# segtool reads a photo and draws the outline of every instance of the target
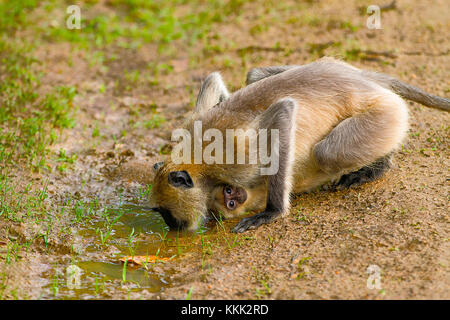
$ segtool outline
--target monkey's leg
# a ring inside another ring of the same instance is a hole
[[[199,92],[194,110],[195,113],[201,113],[206,111],[213,107],[218,103],[224,100],[228,99],[229,95],[230,95],[219,73],[217,72],[209,74],[203,82]]]
[[[331,187],[335,190],[340,190],[344,189],[358,186],[375,180],[379,178],[391,167],[392,160],[392,153],[386,156],[379,159],[373,163],[358,170],[354,172],[349,173],[342,176],[338,182]]]
[[[246,84],[248,85],[252,83],[256,82],[262,79],[278,74],[295,67],[298,67],[295,65],[288,65],[284,66],[273,66],[258,68],[253,68],[247,73]]]
[[[265,211],[255,215],[241,220],[234,228],[233,232],[240,233],[250,229],[256,228],[262,224],[268,223],[289,210],[289,195],[292,187],[291,185],[293,161],[295,142],[295,123],[297,106],[295,101],[291,99],[283,99],[271,105],[262,115],[260,121],[260,128],[267,129],[269,134],[272,128],[278,130],[279,139],[278,142],[278,171],[274,174],[268,176],[268,193]],[[271,149],[271,154],[277,151],[275,146],[275,150]],[[273,136],[269,136],[271,141]]]
[[[378,105],[372,107],[370,111],[348,118],[338,124],[323,140],[316,144],[313,150],[313,155],[322,171],[331,175],[335,175],[341,172],[350,171],[357,169],[362,169],[357,171],[361,181],[373,178],[383,172],[388,155],[399,146],[408,128],[408,119],[407,108],[404,102],[398,96],[392,95],[388,95],[378,99]],[[349,185],[357,183],[355,176],[350,175],[342,179],[342,185],[348,184]],[[379,169],[372,172],[367,167],[383,158],[385,158],[378,163]],[[355,178],[353,183],[350,178]]]

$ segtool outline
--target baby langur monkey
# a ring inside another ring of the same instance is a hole
[[[289,194],[304,192],[329,182],[337,181],[337,187],[342,188],[358,185],[378,178],[390,167],[392,153],[401,145],[408,129],[408,109],[402,97],[428,106],[450,111],[450,100],[432,95],[384,74],[361,70],[343,62],[328,58],[324,58],[306,65],[273,67],[252,69],[247,76],[247,86],[230,95],[218,73],[213,73],[206,78],[200,90],[192,119],[186,124],[185,129],[194,137],[194,121],[201,121],[203,131],[213,128],[221,132],[224,138],[226,129],[255,129],[267,129],[269,142],[272,128],[279,132],[278,171],[270,175],[262,175],[260,170],[266,167],[258,158],[257,164],[202,163],[196,164],[191,154],[191,161],[179,164],[169,160],[155,165],[156,172],[152,193],[152,201],[170,228],[195,230],[210,211],[220,212],[225,218],[237,216],[247,211],[255,211],[257,214],[241,220],[232,231],[243,232],[269,222],[287,213],[290,207]],[[204,142],[201,146],[203,151],[209,145]]]
[[[261,211],[265,210],[267,190],[267,186],[265,183],[248,190],[242,189],[244,188],[229,185],[217,186],[212,193],[211,202],[208,207],[213,212],[220,214],[225,218],[232,218],[243,214],[250,211]]]

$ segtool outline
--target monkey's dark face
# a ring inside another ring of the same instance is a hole
[[[230,210],[235,210],[238,206],[243,204],[247,199],[247,193],[243,188],[230,186],[230,185],[223,186],[224,206]]]
[[[159,212],[170,229],[181,229],[196,230],[200,222],[206,214],[207,210],[206,204],[208,196],[203,192],[201,182],[195,179],[188,171],[195,172],[194,168],[188,166],[178,165],[169,162],[167,163],[157,163],[153,166],[156,172],[151,196],[154,206],[154,210]]]

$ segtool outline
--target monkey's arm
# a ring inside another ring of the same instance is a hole
[[[287,65],[283,66],[273,66],[258,68],[253,68],[247,73],[246,82],[247,86],[248,85],[263,79],[283,72],[298,66],[296,65]]]
[[[268,193],[266,207],[263,212],[247,218],[242,219],[234,228],[233,232],[240,233],[250,229],[256,228],[262,224],[268,223],[289,210],[289,196],[291,189],[292,170],[295,145],[295,124],[297,104],[294,100],[287,98],[279,101],[271,105],[262,115],[260,119],[260,129],[268,129],[268,135],[272,133],[272,129],[278,130],[278,147],[271,148],[271,153],[278,153],[278,157],[275,157],[275,161],[278,161],[278,171],[274,174],[269,176],[268,181]]]

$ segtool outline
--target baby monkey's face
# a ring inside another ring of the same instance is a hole
[[[223,187],[223,196],[224,206],[230,210],[235,210],[238,206],[243,204],[247,199],[247,193],[243,188],[230,186],[231,185],[227,185]]]
[[[257,211],[264,210],[267,190],[264,184],[257,188],[247,190],[240,187],[229,185],[221,185],[214,188],[209,208],[211,210],[221,214],[226,218],[230,218],[238,216],[251,211]]]

